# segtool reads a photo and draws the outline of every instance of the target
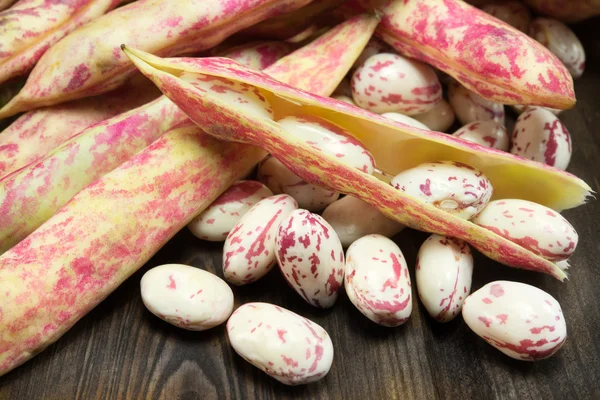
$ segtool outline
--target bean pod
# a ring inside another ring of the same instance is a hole
[[[533,286],[517,282],[503,281],[498,281],[487,284],[465,299],[462,314],[467,325],[478,335],[491,345],[508,356],[517,360],[532,361],[548,358],[557,352],[563,345],[567,336],[566,323],[559,303],[549,294]]]

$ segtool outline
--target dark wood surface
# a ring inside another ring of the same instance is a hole
[[[202,268],[221,276],[221,244],[209,244],[196,239],[186,230],[182,231],[149,262],[57,342],[35,358],[0,379],[0,399],[128,399],[141,398],[164,399],[261,398],[368,399],[463,399],[470,398],[533,399],[600,399],[600,202],[593,202],[564,213],[579,232],[580,242],[572,261],[569,281],[561,283],[548,276],[507,268],[476,254],[473,291],[492,280],[505,279],[533,284],[552,294],[561,303],[568,325],[568,340],[559,353],[550,359],[534,363],[512,360],[485,343],[469,330],[460,317],[448,324],[438,324],[431,319],[418,301],[414,301],[412,317],[405,325],[394,329],[379,327],[360,314],[343,293],[333,309],[323,311],[312,308],[290,289],[276,269],[258,283],[234,289],[236,306],[251,301],[273,302],[305,316],[323,326],[331,335],[335,350],[334,364],[326,378],[316,383],[298,387],[287,387],[270,378],[237,356],[227,342],[224,326],[203,332],[189,332],[171,326],[152,315],[142,304],[139,287],[141,276],[151,267],[165,263],[183,263]],[[574,151],[569,171],[580,176],[600,193],[600,41],[596,33],[599,19],[575,27],[585,43],[589,61],[586,74],[575,83],[579,105],[562,116],[573,137]],[[416,252],[427,234],[405,229],[396,239],[409,263],[413,281]]]

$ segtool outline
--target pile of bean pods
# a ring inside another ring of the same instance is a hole
[[[217,0],[88,0],[64,2],[0,0],[0,51],[1,119],[25,112],[0,134],[0,292],[6,294],[0,312],[0,376],[28,360],[62,335],[141,266],[179,230],[186,226],[198,239],[223,243],[222,278],[191,266],[168,263],[148,270],[141,280],[142,302],[154,315],[178,327],[199,332],[227,322],[228,341],[240,356],[284,384],[305,384],[325,377],[334,361],[333,346],[329,333],[310,320],[273,304],[247,303],[234,310],[234,287],[253,284],[275,268],[303,300],[316,308],[332,308],[343,291],[355,307],[371,322],[394,329],[411,317],[413,293],[409,267],[415,270],[417,296],[432,318],[443,324],[461,315],[473,332],[510,357],[533,362],[554,355],[566,341],[566,322],[555,298],[528,284],[494,281],[471,294],[474,263],[470,246],[508,266],[547,273],[562,280],[578,241],[577,232],[558,212],[584,203],[590,187],[566,171],[573,151],[569,132],[557,115],[575,102],[571,79],[582,75],[586,57],[580,41],[564,23],[547,17],[534,18],[525,5],[515,1],[476,1],[484,13],[458,0],[389,1],[382,6],[375,1],[247,0],[236,2]],[[409,265],[393,237],[407,227],[431,233],[421,246],[415,265]],[[525,1],[543,15],[560,15],[559,1]],[[564,20],[596,14],[594,7],[564,7]],[[428,37],[427,25],[453,25],[449,36]],[[519,115],[511,133],[505,126],[505,102]],[[499,57],[485,53],[488,46],[505,54],[511,66],[493,63]],[[520,174],[539,183],[539,193],[530,191]],[[208,57],[160,58],[149,53],[167,57],[193,53]],[[24,86],[9,79],[29,74]],[[270,39],[249,42],[245,36]],[[536,61],[527,71],[518,67]],[[473,49],[463,46],[473,39]]]
[[[413,302],[411,281],[406,260],[397,244],[390,239],[405,228],[362,200],[303,180],[274,156],[268,155],[257,165],[256,180],[239,180],[187,226],[201,240],[224,242],[222,267],[225,280],[233,286],[249,285],[266,275],[276,265],[292,289],[313,307],[333,308],[343,286],[352,304],[372,322],[388,327],[398,327],[410,318]],[[403,56],[373,37],[332,97],[422,130],[448,131],[458,121],[462,126],[451,134],[465,141],[511,153],[566,170],[572,153],[570,134],[557,116],[560,111],[541,107],[513,107],[520,115],[510,136],[505,126],[505,106],[475,94],[450,77],[428,65]],[[209,329],[226,321],[229,340],[238,355],[284,384],[295,385],[317,381],[327,374],[333,362],[333,346],[327,331],[308,319],[273,304],[247,303],[233,311],[233,290],[219,278],[190,266],[171,264],[150,269],[142,279],[142,299],[152,313],[178,327],[193,330]],[[505,281],[491,282],[471,294],[474,263],[469,245],[464,240],[432,233],[420,247],[415,267],[417,295],[432,318],[444,324],[461,314],[467,325],[481,338],[510,357],[531,362],[555,355],[566,340],[566,324],[559,304],[550,294],[530,285]],[[394,188],[453,215],[474,222],[566,269],[579,237],[567,220],[548,207],[520,199],[491,200],[494,188],[485,174],[472,166],[452,160],[424,163],[388,178]],[[581,43],[564,23],[546,18],[532,19],[528,8],[515,1],[485,5],[482,9],[540,41],[560,58],[575,78],[583,73],[585,55]],[[381,173],[367,148],[342,127],[322,117],[292,117],[277,120],[291,136],[368,174]],[[252,113],[269,111],[263,100],[250,92],[236,98]],[[448,87],[445,101],[443,87]]]

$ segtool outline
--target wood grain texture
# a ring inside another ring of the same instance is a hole
[[[183,263],[202,268],[221,276],[221,245],[199,241],[186,230],[182,231],[147,264],[55,344],[33,359],[0,379],[0,399],[178,399],[249,398],[272,399],[297,398],[326,399],[458,399],[477,398],[518,399],[600,399],[600,393],[600,241],[600,202],[594,202],[564,213],[579,232],[580,244],[572,260],[569,282],[562,284],[550,277],[503,267],[476,253],[473,291],[496,279],[514,280],[536,285],[552,294],[562,305],[568,326],[568,341],[555,357],[536,363],[525,363],[508,358],[474,335],[460,318],[443,325],[432,321],[418,301],[414,301],[412,318],[405,325],[394,329],[379,327],[362,316],[342,294],[333,310],[315,310],[291,290],[276,269],[265,278],[247,287],[234,289],[236,306],[251,301],[272,302],[305,316],[323,326],[331,335],[335,350],[334,363],[329,375],[320,382],[300,387],[287,387],[270,378],[237,356],[228,344],[223,326],[204,332],[189,332],[173,327],[150,314],[142,304],[139,287],[141,276],[151,267],[165,263]],[[586,74],[576,82],[578,105],[561,116],[572,135],[575,149],[569,170],[582,178],[600,193],[600,40],[595,34],[599,19],[577,26],[576,31],[583,40],[589,60]],[[409,264],[413,281],[416,252],[427,234],[406,230],[396,238]]]

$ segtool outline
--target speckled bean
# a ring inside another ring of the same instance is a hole
[[[331,96],[335,99],[339,101],[342,101],[349,104],[356,106],[356,104],[352,98],[344,95],[338,95],[334,96]]]
[[[432,68],[425,64],[396,54],[388,53],[379,53],[366,60],[354,73],[351,81],[353,98],[357,105],[363,108],[376,113],[397,112],[408,115],[422,114],[432,109],[442,97],[442,88],[436,75]]]
[[[351,301],[366,317],[379,324],[390,327],[398,326],[406,322],[412,313],[412,302],[411,281],[406,262],[400,249],[392,240],[380,235],[368,235],[354,242],[347,251],[345,287],[347,295]]]
[[[342,246],[333,228],[320,216],[304,210],[296,210],[280,223],[275,242],[276,257],[282,273],[292,288],[310,304],[316,307],[329,308],[335,303],[343,281],[344,265],[344,255]]]
[[[426,125],[415,119],[403,114],[392,112],[384,113],[383,112],[382,116],[401,123],[417,128],[427,130],[431,130]]]
[[[448,95],[450,104],[457,118],[463,125],[471,122],[480,121],[493,120],[503,125],[505,124],[505,116],[504,105],[490,100],[487,100],[475,93],[470,91],[456,81],[452,81],[449,86],[449,91]]]
[[[451,127],[455,120],[455,114],[447,100],[441,99],[431,110],[422,114],[414,115],[413,118],[427,126],[431,130],[441,132],[445,131]]]
[[[490,202],[473,220],[474,223],[488,229],[505,238],[525,248],[542,257],[552,261],[560,261],[565,260],[571,256],[575,250],[578,240],[578,234],[567,220],[555,211],[546,207],[529,201],[517,199],[503,199]]]
[[[535,108],[528,108],[524,113],[520,115],[515,124],[512,135],[511,153],[561,169],[566,169],[570,161],[572,151],[570,134],[565,126],[556,115],[546,109],[537,107]]]
[[[236,309],[227,322],[227,332],[230,344],[241,357],[270,376],[287,385],[296,385],[314,382],[322,378],[329,372],[333,359],[334,351],[331,339],[325,330],[315,323],[288,310],[272,304],[264,303],[247,303]]]
[[[455,137],[487,147],[508,151],[510,146],[510,138],[505,127],[497,122],[492,120],[480,121],[470,123],[462,127],[452,134]]]
[[[220,196],[204,211],[193,219],[188,225],[189,230],[197,237],[204,240],[213,241],[224,241],[229,233],[246,212],[259,201],[273,195],[271,191],[261,183],[256,181],[249,180],[236,182],[225,192]]]
[[[521,31],[528,34],[531,21],[531,14],[526,6],[518,1],[506,1],[504,2],[484,5],[481,9],[487,13],[495,17]]]
[[[253,282],[262,277],[270,271],[276,261],[275,250],[275,236],[279,225],[291,212],[297,208],[297,203],[293,198],[284,194],[269,197],[256,203],[235,225],[226,238],[223,251],[223,273],[226,280],[234,285],[243,285]]]
[[[358,68],[364,64],[366,60],[375,55],[384,52],[389,53],[393,53],[393,50],[385,43],[375,37],[372,37],[367,44],[353,65],[353,68]]]
[[[473,272],[473,259],[469,246],[462,240],[441,235],[433,234],[424,241],[419,250],[416,265],[416,281],[419,298],[431,316],[439,322],[447,322],[452,320],[460,313],[465,299],[470,292]]]
[[[151,269],[145,273],[141,280],[141,294],[143,302],[150,312],[167,322],[178,327],[195,331],[200,331],[212,328],[226,321],[233,311],[233,303],[234,297],[231,288],[221,279],[215,275],[201,269],[186,265],[176,264],[165,264]]]
[[[531,23],[530,36],[535,39],[546,47],[560,59],[574,78],[578,78],[584,73],[586,57],[583,46],[573,31],[563,23],[557,20],[548,18],[537,18]]]
[[[467,297],[464,304],[462,314],[467,325],[478,335],[491,345],[508,356],[517,360],[532,361],[548,358],[557,352],[565,342],[567,335],[566,323],[559,303],[549,294],[533,286],[517,282],[503,281],[496,281],[488,284]]]
[[[492,185],[488,179],[483,173],[472,167],[463,163],[448,161],[440,161],[431,163],[426,163],[402,172],[394,177],[391,182],[392,186],[414,197],[431,204],[440,209],[465,219],[470,219],[487,205],[493,193]]]
[[[265,69],[276,62],[278,60],[288,54],[293,50],[293,46],[291,44],[281,41],[267,41],[261,42],[247,44],[229,49],[223,54],[221,56],[233,59],[249,67],[257,70],[261,70]]]
[[[373,206],[353,196],[346,196],[341,199],[334,202],[325,209],[322,215],[325,220],[331,225],[337,234],[343,247],[347,247],[357,240],[364,236],[371,234],[379,234],[388,237],[393,237],[403,229],[403,225],[387,217]]]

